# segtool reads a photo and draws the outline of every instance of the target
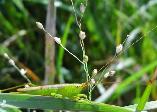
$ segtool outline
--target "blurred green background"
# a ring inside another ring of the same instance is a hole
[[[115,76],[109,79],[104,80],[104,86],[100,85],[93,93],[93,100],[94,100],[103,95],[100,91],[105,89],[107,90],[111,88],[113,84],[105,84],[105,82],[110,81],[115,82],[117,78],[121,78],[121,84],[118,83],[116,87],[109,97],[102,102],[112,103],[120,105],[126,105],[134,103],[137,103],[144,90],[147,81],[154,72],[155,68],[157,65],[157,29],[155,29],[157,24],[157,0],[88,0],[88,6],[82,21],[82,28],[86,33],[87,37],[84,42],[87,54],[89,57],[89,72],[91,73],[94,68],[100,69],[104,65],[109,62],[114,55],[115,47],[126,39],[127,35],[130,35],[125,44],[126,46],[142,37],[140,41],[128,49],[111,64],[111,66],[116,67],[117,72]],[[7,60],[3,57],[3,53],[6,52],[15,59],[18,66],[27,69],[29,78],[36,84],[42,85],[44,81],[46,64],[45,66],[45,36],[43,32],[36,27],[35,22],[40,21],[45,27],[48,2],[48,0],[0,0],[0,55],[1,59],[0,68],[0,89],[6,88],[25,83],[25,81],[14,68],[9,65]],[[56,36],[60,38],[67,48],[81,59],[82,59],[82,54],[79,42],[79,30],[76,23],[70,0],[56,0],[54,4],[56,8]],[[55,62],[54,64],[56,72],[54,72],[55,80],[53,83],[59,83],[63,82],[70,83],[80,83],[85,81],[85,74],[82,66],[75,59],[56,44],[55,45]],[[153,100],[157,99],[156,86],[154,85],[150,99]],[[76,9],[79,10],[80,3],[85,1],[74,0]]]

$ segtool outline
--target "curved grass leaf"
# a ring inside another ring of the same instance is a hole
[[[101,103],[97,103],[89,101],[76,101],[68,99],[55,98],[47,96],[28,95],[24,94],[6,93],[1,93],[0,96],[0,101],[5,100],[6,100],[6,103],[12,105],[22,108],[26,108],[41,109],[61,110],[81,111],[88,111],[105,112],[132,112],[132,110],[122,107],[106,104]]]
[[[61,47],[59,47],[59,49],[57,61],[57,70],[59,77],[60,82],[63,83],[64,81],[63,82],[63,77],[61,72],[63,72],[61,70],[63,61],[64,49]],[[75,17],[71,16],[70,17],[65,28],[64,35],[63,33],[62,40],[62,45],[65,46],[66,46],[67,41],[71,26],[74,20],[74,18]]]

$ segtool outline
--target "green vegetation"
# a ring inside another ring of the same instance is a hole
[[[95,103],[87,101],[74,101],[65,99],[61,99],[50,97],[34,96],[28,95],[10,94],[0,94],[0,100],[2,97],[5,98],[8,102],[9,103],[13,105],[17,105],[18,107],[27,108],[32,108],[45,109],[49,109],[60,110],[58,109],[65,110],[73,110],[94,111],[113,112],[132,112],[131,110],[116,106],[112,105],[105,104],[99,103]],[[41,102],[42,99],[42,104]]]
[[[7,92],[15,92],[17,89],[8,90],[0,94],[0,109],[5,111],[4,105],[6,105],[7,109],[12,109],[16,112],[21,111],[16,107],[27,108],[61,110],[99,111],[116,112],[132,111],[122,107],[129,105],[138,104],[132,108],[138,110],[136,111],[149,110],[144,108],[149,101],[155,101],[157,98],[157,87],[154,79],[151,84],[146,85],[157,67],[157,37],[156,39],[157,31],[157,15],[156,11],[157,5],[157,0],[88,0],[88,4],[81,22],[81,30],[85,32],[86,38],[80,41],[79,35],[80,31],[76,23],[74,10],[71,4],[70,0],[61,0],[55,1],[56,10],[56,14],[48,16],[45,14],[49,13],[51,14],[54,7],[50,8],[50,12],[47,10],[49,2],[48,0],[13,0],[9,2],[6,0],[0,0],[0,55],[1,59],[0,68],[0,90],[20,85],[27,83],[26,82],[13,67],[9,65],[3,54],[6,52],[14,59],[19,68],[27,70],[27,76],[33,84],[40,85],[48,84],[45,78],[48,78],[50,82],[52,77],[52,84],[67,83],[83,83],[91,79],[85,75],[91,75],[94,68],[98,70],[98,74],[94,77],[95,81],[100,80],[99,84],[92,92],[92,101],[74,101],[70,99],[56,98],[48,96],[38,96],[9,93]],[[59,37],[66,48],[84,62],[83,57],[88,56],[88,71],[87,68],[87,62],[83,65],[61,47],[57,44],[49,43],[46,40],[45,34],[42,30],[38,29],[35,23],[37,21],[42,23],[47,31],[53,36]],[[76,16],[81,17],[79,10],[81,3],[85,3],[85,0],[74,0],[74,5],[77,11]],[[114,58],[114,55],[116,51],[116,46],[121,44],[123,45],[123,49],[122,53]],[[103,75],[112,69],[116,71],[115,76],[104,79]],[[46,50],[52,47],[56,51],[48,51],[49,54],[53,54],[51,59],[47,59]],[[50,27],[52,23],[48,22],[53,19],[57,27]],[[50,107],[49,103],[52,103],[56,101],[55,107]],[[91,92],[90,90],[92,86],[91,85],[85,93]],[[83,48],[80,44],[84,46],[86,52],[82,52]],[[107,68],[104,67],[99,73],[99,71],[102,66],[107,66]],[[6,104],[1,105],[5,99],[6,100]],[[48,75],[46,70],[50,70]],[[104,74],[100,74],[104,69]],[[101,97],[101,101],[96,100]],[[101,102],[103,103],[97,103],[94,101]],[[46,62],[50,66],[45,65]],[[106,93],[103,91],[105,87]],[[157,110],[157,107],[152,108]],[[43,103],[40,102],[42,98]],[[120,105],[118,106],[112,106],[114,105]]]

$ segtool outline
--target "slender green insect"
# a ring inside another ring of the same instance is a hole
[[[48,96],[52,96],[60,98],[69,98],[73,99],[76,98],[80,98],[87,99],[87,96],[84,94],[80,94],[85,90],[87,89],[90,84],[90,82],[89,81],[84,83],[78,84],[77,83],[71,84],[61,84],[51,85],[37,86],[31,83],[31,82],[26,75],[25,75],[27,71],[18,67],[15,63],[13,59],[11,59],[7,53],[4,53],[4,57],[8,60],[11,65],[17,69],[23,78],[25,78],[28,83],[29,84],[21,85],[16,87],[12,87],[7,89],[1,90],[0,92],[9,91],[7,90],[17,89],[18,94],[19,93],[28,94],[37,95]],[[24,88],[20,88],[24,86],[25,86]]]
[[[79,84],[60,84],[52,85],[36,86],[30,87],[20,88],[16,90],[20,93],[29,94],[35,95],[50,96],[58,97],[63,98],[70,98],[72,99],[78,97],[76,98],[82,97],[86,99],[86,95],[82,94],[81,93],[87,88],[88,84],[86,83],[83,83]]]

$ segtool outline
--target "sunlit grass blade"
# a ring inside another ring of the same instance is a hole
[[[149,98],[153,85],[153,84],[155,81],[157,77],[157,68],[152,78],[150,79],[152,80],[149,80],[148,84],[142,96],[140,101],[137,106],[136,111],[139,112],[140,112],[144,109],[145,105]]]
[[[139,103],[138,104],[137,109],[136,107],[136,112],[140,112],[144,109],[145,105],[149,98],[152,88],[152,83],[149,83],[146,88],[143,94]]]

